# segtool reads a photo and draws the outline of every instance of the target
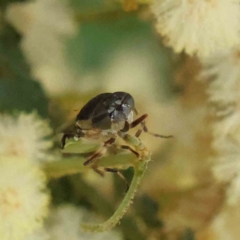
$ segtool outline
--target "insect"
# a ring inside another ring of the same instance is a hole
[[[120,137],[124,139],[125,134],[132,128],[133,128],[140,124],[141,128],[136,132],[135,136],[139,137],[143,131],[158,137],[167,138],[172,137],[157,134],[149,132],[144,121],[148,116],[146,113],[134,120],[134,114],[137,114],[133,97],[129,93],[123,92],[115,92],[113,93],[102,93],[93,98],[81,109],[76,118],[76,120],[72,127],[65,130],[62,139],[62,148],[64,148],[67,138],[77,138],[75,139],[83,138],[103,142],[103,149],[94,153],[84,162],[84,166],[91,165],[104,154],[104,149],[116,142],[116,137]],[[129,150],[137,156],[140,154],[129,145],[119,145],[120,148]],[[105,171],[120,173],[115,169],[106,168]]]

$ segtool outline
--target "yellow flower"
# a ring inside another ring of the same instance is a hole
[[[213,172],[217,180],[223,182],[229,182],[227,191],[228,195],[228,204],[238,204],[240,197],[240,164],[239,160],[240,156],[240,108],[239,104],[240,100],[240,52],[239,48],[235,48],[228,51],[227,50],[213,56],[202,61],[204,68],[201,76],[210,78],[207,92],[209,101],[213,107],[213,112],[216,118],[212,125],[212,134],[213,138],[212,142],[212,146],[216,155],[213,159]]]
[[[165,37],[167,45],[171,46],[176,52],[187,51],[185,52],[191,55],[196,54],[201,57],[205,56],[223,49],[228,49],[239,42],[240,18],[240,0],[155,0],[152,9],[157,19],[157,31]]]
[[[40,170],[37,165],[28,160],[11,157],[2,157],[1,155],[0,160],[0,235],[0,239],[7,240],[20,240],[25,239],[26,236],[35,230],[41,227],[43,223],[43,218],[47,216],[48,210],[49,196],[46,191],[45,186],[45,176]]]
[[[240,97],[240,91],[239,93],[240,85],[239,81],[240,79],[240,48],[238,47],[228,50],[222,51],[207,58],[202,60],[202,64],[204,68],[201,74],[202,77],[209,77],[213,78],[213,81],[209,82],[209,86],[207,92],[209,96],[209,101],[214,102],[229,103],[237,101]]]
[[[15,156],[29,159],[34,160],[47,160],[48,158],[47,150],[52,146],[52,142],[44,138],[48,137],[52,132],[47,121],[41,120],[35,113],[27,114],[22,113],[15,118],[8,115],[0,115],[0,155],[5,156]]]

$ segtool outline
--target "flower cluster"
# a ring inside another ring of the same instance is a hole
[[[212,107],[215,117],[215,121],[212,126],[213,132],[213,137],[212,148],[216,151],[216,155],[213,160],[214,165],[213,170],[214,174],[219,181],[228,182],[230,181],[231,183],[228,189],[228,202],[231,204],[236,204],[240,198],[240,174],[239,176],[240,166],[239,160],[240,152],[239,148],[240,140],[240,113],[239,115],[240,108],[239,104],[240,98],[240,60],[239,49],[237,48],[229,51],[225,51],[203,61],[204,69],[202,73],[202,77],[210,77],[208,89],[209,101],[213,108]]]
[[[29,114],[22,113],[15,117],[15,118],[8,115],[1,115],[0,120],[0,155],[7,156],[16,156],[21,158],[30,159],[36,161],[46,161],[49,157],[47,152],[52,145],[52,143],[49,139],[49,136],[53,133],[47,121],[41,120],[35,113]]]
[[[166,44],[172,47],[177,52],[185,51],[187,53],[191,55],[196,54],[202,57],[208,56],[213,53],[226,49],[228,49],[235,45],[239,42],[240,18],[240,0],[155,0],[152,7],[152,10],[157,20],[157,30],[161,35],[165,37]]]
[[[45,175],[41,169],[41,161],[49,158],[47,152],[52,145],[51,141],[47,139],[51,133],[50,127],[46,121],[42,120],[34,113],[30,114],[21,113],[15,117],[2,114],[0,120],[0,202],[0,238],[6,240],[24,240],[31,234],[38,229],[42,227],[44,219],[48,214],[49,196],[46,186],[46,179]]]
[[[0,172],[1,176],[0,181],[0,233],[1,239],[8,240],[14,240],[23,239],[34,230],[39,228],[43,223],[43,219],[48,215],[48,209],[49,197],[45,189],[45,184],[46,180],[44,175],[37,166],[26,159],[22,159],[18,157],[4,157],[0,156]]]

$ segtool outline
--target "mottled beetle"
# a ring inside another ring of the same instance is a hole
[[[104,147],[106,147],[114,143],[117,137],[119,136],[124,139],[124,134],[130,129],[140,124],[142,127],[136,132],[135,136],[139,137],[142,131],[147,132],[157,137],[168,138],[172,136],[165,136],[149,132],[145,124],[145,119],[149,116],[145,114],[133,121],[133,113],[137,114],[135,107],[134,100],[132,96],[128,93],[124,92],[115,92],[113,93],[103,93],[98,95],[90,100],[80,111],[76,118],[76,122],[72,127],[65,130],[62,139],[62,148],[64,148],[65,144],[67,138],[82,138],[98,140],[102,142]],[[97,159],[99,159],[102,155],[102,151],[97,151],[84,162],[84,165],[88,165],[93,163]],[[139,153],[127,145],[121,145],[120,148],[127,149],[134,153],[137,157]],[[107,168],[106,171],[115,172],[119,174],[117,170]]]

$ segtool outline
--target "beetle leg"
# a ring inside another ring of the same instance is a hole
[[[70,138],[74,136],[73,134],[67,134],[65,133],[62,138],[61,141],[61,147],[63,150],[66,143],[66,139]]]
[[[130,151],[136,155],[136,157],[139,157],[139,153],[130,147],[131,146],[125,145],[121,145],[119,146],[123,149],[131,150]]]
[[[116,138],[111,138],[105,142],[104,143],[104,147],[106,147],[113,144],[116,140]]]
[[[170,138],[174,136],[170,135],[162,135],[150,132],[148,130],[146,126],[146,124],[144,120],[142,123],[141,121],[142,128],[137,131],[135,135],[135,137],[139,138],[140,134],[141,136],[142,131],[143,131],[156,137],[165,138]]]
[[[122,132],[127,132],[130,128],[134,128],[135,127],[146,119],[148,116],[149,115],[145,114],[135,120],[130,124],[126,121],[124,127],[121,131]]]
[[[149,115],[145,114],[141,116],[132,122],[129,126],[129,128],[134,128],[135,127],[144,121],[148,116]]]
[[[128,191],[129,187],[128,181],[126,179],[119,170],[111,168],[104,168],[105,171],[108,172],[116,173],[125,183],[127,187],[126,189],[126,193]]]
[[[64,147],[66,143],[66,141],[67,137],[68,139],[67,134],[64,134],[61,140],[61,149],[64,149]]]
[[[140,129],[135,133],[135,137],[137,137],[138,138],[141,134],[143,130],[144,129]]]
[[[146,114],[142,115],[142,116],[138,118],[130,124],[127,122],[126,122],[124,127],[122,131],[122,132],[126,132],[131,128],[133,128],[140,124],[142,125],[142,129],[140,129],[136,132],[135,136],[138,137],[141,135],[142,131],[143,131],[152,135],[156,137],[166,138],[170,138],[174,136],[170,135],[162,135],[150,132],[148,130],[146,126],[146,124],[144,120],[149,116]]]
[[[89,165],[99,158],[104,154],[102,152],[104,151],[99,151],[101,152],[97,152],[94,154],[83,163],[84,166],[88,166]]]
[[[143,126],[143,131],[152,135],[156,137],[165,138],[171,138],[174,136],[170,135],[162,135],[150,132],[149,133],[147,126],[146,128],[146,124],[144,120],[142,123],[141,121],[142,128]]]
[[[100,170],[97,168],[93,167],[92,169],[98,174],[102,177],[104,177],[104,172]]]
[[[104,177],[104,173],[105,172],[103,171],[107,172],[115,173],[125,182],[126,186],[126,192],[127,192],[129,188],[129,184],[125,177],[123,175],[119,170],[112,168],[104,168],[104,170],[105,171],[99,170],[98,168],[94,167],[92,167],[93,170],[102,177]]]
[[[134,128],[135,127],[144,121],[148,116],[149,115],[145,114],[135,120],[130,124],[126,121],[124,127],[121,131],[121,132],[125,132],[129,131],[130,128]],[[144,129],[140,129],[136,132],[135,136],[138,137],[140,136],[143,130]]]
[[[92,163],[97,159],[98,159],[103,155],[106,150],[106,148],[110,145],[112,145],[115,141],[117,139],[113,138],[111,138],[105,142],[104,143],[104,144],[101,150],[95,153],[88,159],[84,162],[84,166],[86,166]]]

